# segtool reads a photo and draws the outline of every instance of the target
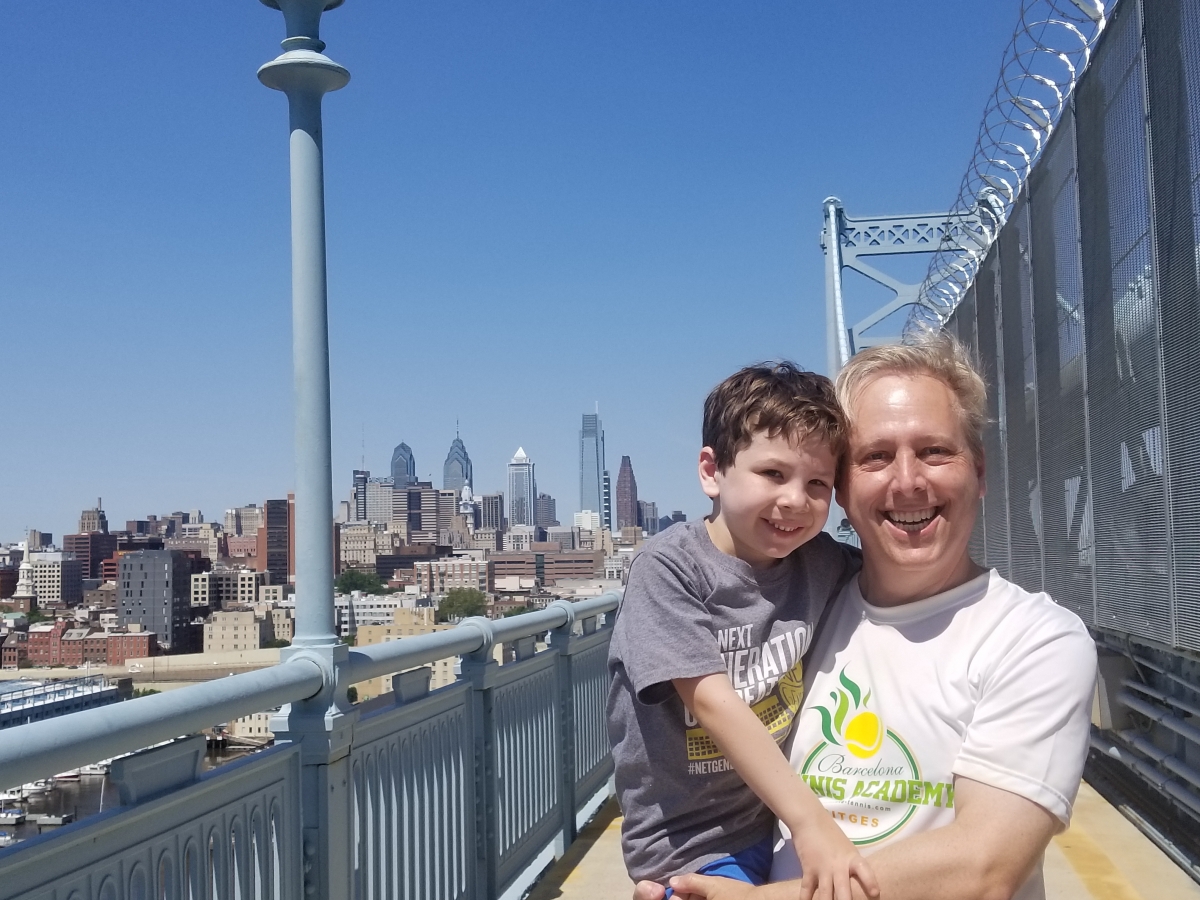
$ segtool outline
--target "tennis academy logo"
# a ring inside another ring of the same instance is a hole
[[[843,827],[847,835],[856,845],[867,845],[883,840],[901,831],[920,806],[953,807],[953,784],[923,782],[915,756],[901,737],[887,726],[878,712],[871,707],[872,694],[847,675],[845,666],[838,675],[838,688],[830,692],[828,704],[814,706],[821,719],[822,740],[806,755],[800,774]]]

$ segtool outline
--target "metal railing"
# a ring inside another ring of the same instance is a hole
[[[331,676],[301,648],[276,667],[22,726],[0,733],[0,787],[9,787],[162,741],[172,742],[116,760],[111,771],[123,798],[121,807],[0,851],[0,899],[55,897],[107,900],[147,897],[387,897],[447,900],[519,896],[546,863],[562,853],[607,793],[612,766],[605,729],[606,661],[611,625],[598,620],[619,604],[616,592],[574,603],[558,601],[541,611],[495,621],[475,617],[445,631],[343,652]],[[201,775],[204,738],[176,736],[286,703],[272,721],[277,746]],[[403,671],[393,677],[394,703],[351,705],[345,697],[349,684]],[[453,685],[430,692],[426,663],[461,654],[462,675]],[[509,645],[514,660],[499,666],[492,651],[499,644]],[[549,645],[538,653],[534,639],[549,632]]]

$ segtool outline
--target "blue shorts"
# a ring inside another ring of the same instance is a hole
[[[708,863],[697,870],[696,874],[724,877],[756,886],[766,884],[768,880],[773,856],[773,839],[767,838],[757,843],[733,854]],[[666,898],[672,897],[673,891],[668,887],[666,893]]]

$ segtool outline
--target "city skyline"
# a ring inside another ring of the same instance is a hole
[[[125,522],[139,520],[148,515],[163,516],[177,512],[200,513],[205,521],[222,524],[228,533],[240,533],[240,529],[228,527],[230,520],[236,521],[243,510],[256,507],[259,514],[263,514],[263,505],[268,501],[261,498],[243,498],[237,502],[207,511],[188,504],[168,504],[159,510],[141,510],[129,515],[119,512],[109,516],[99,497],[94,507],[85,508],[73,518],[80,524],[77,530],[63,526],[47,527],[54,524],[44,521],[17,529],[10,534],[0,534],[0,544],[23,542],[31,529],[46,532],[56,536],[87,532],[93,529],[83,527],[84,518],[95,512],[114,531],[122,530]],[[372,468],[351,470],[349,480],[336,476],[333,497],[335,512],[339,503],[348,500],[352,517],[356,517],[368,507],[368,490],[371,485],[385,480],[391,484],[406,462],[411,462],[417,455],[406,442],[400,442],[393,450],[387,476]],[[443,480],[452,460],[465,459],[466,471],[472,473],[475,466],[467,453],[460,433],[456,433],[443,466]],[[500,493],[508,497],[511,489],[511,470],[515,457],[505,463],[503,481],[499,484],[483,488],[470,481],[475,496]],[[569,499],[545,490],[538,477],[534,483],[535,497],[544,493],[556,502],[559,515],[569,519],[583,507],[570,508],[574,505]],[[418,468],[413,481],[428,482],[441,487],[433,472],[423,477]],[[590,418],[599,425],[598,416],[584,413],[584,422]],[[527,461],[533,459],[522,447],[518,449]],[[604,438],[601,424],[599,442],[603,453]],[[614,529],[616,525],[615,493],[613,499]],[[603,479],[608,473],[607,468],[600,472],[603,492]],[[630,458],[623,455],[623,464]],[[707,506],[701,514],[707,514]]]
[[[822,199],[836,193],[850,212],[921,212],[947,207],[956,193],[1015,13],[1010,4],[965,6],[933,0],[925,17],[876,0],[845,9],[778,4],[749,10],[712,3],[647,5],[618,1],[604,7],[372,5],[327,19],[328,39],[354,80],[326,101],[333,497],[344,498],[345,473],[361,467],[383,477],[397,439],[413,447],[420,477],[434,481],[459,418],[481,493],[504,485],[504,462],[519,445],[538,460],[538,483],[567,508],[578,502],[578,415],[600,404],[611,459],[630,454],[643,492],[664,510],[705,511],[695,475],[701,404],[711,386],[743,364],[781,356],[823,366],[823,258],[817,240]],[[258,4],[160,5],[151,12],[118,5],[24,3],[5,9],[12,61],[1,179],[0,265],[5,273],[6,328],[19,335],[0,360],[4,384],[35,384],[32,401],[53,412],[27,439],[0,443],[0,536],[14,540],[26,526],[66,533],[81,510],[103,495],[114,522],[181,507],[217,512],[294,488],[287,161],[285,100],[260,86],[253,73],[278,41],[278,14]],[[495,391],[498,348],[528,345],[532,333],[539,344],[519,390]],[[182,368],[202,374],[231,446],[196,439],[202,392]],[[214,34],[203,66],[177,67],[178,35]],[[914,85],[938,84],[939,117],[906,115]],[[107,91],[79,92],[95,71],[105,71]],[[839,46],[840,65],[830,67],[827,47]]]

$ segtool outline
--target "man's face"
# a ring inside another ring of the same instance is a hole
[[[755,566],[770,565],[783,558],[821,531],[827,519],[837,462],[826,443],[812,438],[794,444],[781,435],[771,438],[760,431],[723,472],[718,470],[710,447],[701,451],[700,478],[705,494],[717,501],[717,513],[709,522],[709,533],[718,548]]]
[[[963,582],[976,572],[967,549],[982,492],[982,462],[973,458],[962,427],[957,399],[947,385],[932,376],[883,375],[865,385],[854,400],[849,445],[837,496],[861,539],[864,556],[863,587],[868,599],[881,606],[926,598]]]

